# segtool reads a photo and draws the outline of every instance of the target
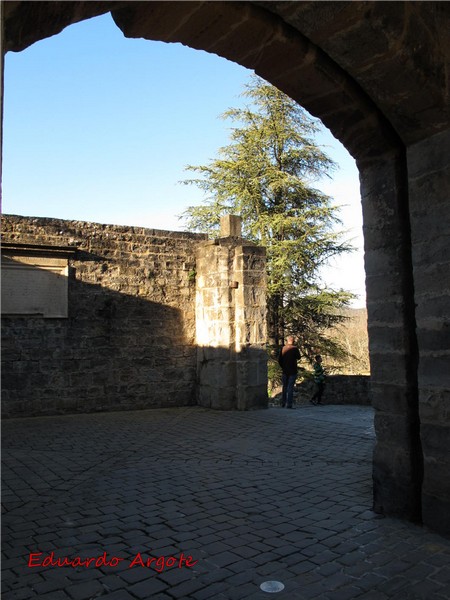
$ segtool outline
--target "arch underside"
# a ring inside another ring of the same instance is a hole
[[[448,128],[448,91],[445,87],[450,55],[447,32],[450,28],[449,10],[440,2],[282,2],[4,2],[6,51],[20,51],[38,40],[57,34],[70,24],[109,12],[126,37],[137,37],[168,42],[180,42],[194,48],[214,53],[252,69],[291,96],[324,122],[358,162],[400,141],[406,145]]]
[[[20,51],[36,41],[55,34],[73,23],[108,12],[126,36],[186,44],[221,56],[250,68],[293,98],[324,123],[356,159],[360,172],[364,224],[366,277],[372,381],[372,399],[376,412],[377,443],[374,455],[374,505],[377,510],[423,521],[442,531],[450,532],[450,431],[448,361],[448,318],[449,276],[448,215],[450,136],[448,95],[450,10],[448,4],[443,2],[266,2],[4,2],[4,43],[6,51]]]

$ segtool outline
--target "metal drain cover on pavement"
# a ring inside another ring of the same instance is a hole
[[[260,589],[265,592],[272,593],[276,593],[281,591],[285,588],[284,584],[278,581],[265,581],[267,582],[263,582],[260,586]]]

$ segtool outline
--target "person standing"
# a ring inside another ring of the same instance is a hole
[[[293,336],[287,336],[287,344],[281,349],[278,360],[283,372],[282,377],[282,382],[283,386],[282,391],[282,407],[293,408],[293,392],[297,374],[297,361],[300,360],[300,351],[294,344],[295,341]]]
[[[324,369],[322,365],[322,357],[319,355],[315,355],[315,363],[313,364],[314,374],[315,391],[310,401],[313,404],[321,404],[321,400],[324,389],[325,383],[325,374]]]

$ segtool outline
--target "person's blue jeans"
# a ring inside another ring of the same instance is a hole
[[[293,404],[293,394],[294,386],[296,379],[296,375],[287,375],[283,373],[282,378],[282,382],[283,386],[282,391],[282,407],[288,406],[286,408],[291,408]]]

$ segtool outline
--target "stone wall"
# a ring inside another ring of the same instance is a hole
[[[323,397],[323,403],[328,405],[359,405],[370,406],[371,402],[370,397],[370,377],[362,375],[328,375],[326,379],[326,384]],[[310,378],[296,385],[296,402],[301,404],[309,402],[314,390],[314,382]]]
[[[450,499],[450,412],[448,408],[450,396],[449,303],[450,292],[448,199],[450,195],[450,133],[442,132],[410,147],[406,152],[386,155],[384,162],[365,165],[361,172],[365,249],[365,255],[372,403],[375,409],[376,444],[373,465],[374,491],[374,507],[377,512],[402,515],[445,532],[450,532]]]
[[[374,492],[374,507],[376,511],[404,515],[413,520],[420,520],[421,461],[416,372],[417,358],[417,345],[414,315],[414,284],[412,278],[410,229],[409,224],[407,183],[404,152],[389,152],[384,155],[383,160],[364,165],[360,172],[364,230],[365,261],[372,404],[375,410],[375,426],[377,437],[373,464]]]
[[[420,420],[420,437],[423,459],[422,509],[424,522],[431,527],[450,532],[450,313],[449,309],[450,291],[450,221],[448,208],[450,199],[450,131],[435,135],[423,142],[413,145],[408,151],[412,249],[413,255],[418,354],[418,400]]]
[[[71,245],[77,248],[75,257],[69,259],[70,268],[68,297],[69,307],[68,318],[46,319],[34,316],[4,317],[2,349],[3,371],[3,416],[37,415],[189,405],[196,402],[196,371],[197,351],[195,341],[195,247],[206,237],[201,235],[52,219],[3,216],[3,241],[51,245]]]
[[[228,216],[223,219],[221,239],[209,241],[202,235],[39,218],[30,218],[7,215],[3,220],[3,240],[5,244],[29,244],[28,252],[43,253],[66,252],[69,265],[67,318],[46,318],[36,315],[4,315],[2,322],[3,346],[3,416],[35,415],[180,406],[199,403],[213,408],[242,410],[267,407],[267,387],[265,299],[266,287],[265,250],[246,242],[240,237],[240,218]]]

